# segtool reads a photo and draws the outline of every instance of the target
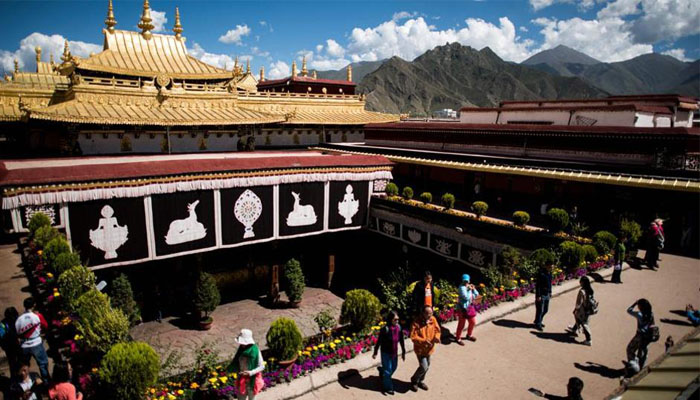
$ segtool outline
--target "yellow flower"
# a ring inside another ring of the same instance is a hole
[[[312,354],[308,351],[305,351],[302,353],[306,356],[310,356]]]
[[[223,376],[219,378],[220,381],[225,384],[227,382],[228,378],[225,376]]]
[[[323,348],[325,347],[325,344],[322,343],[317,346],[317,347],[322,349]]]
[[[298,350],[298,355],[302,355],[302,351],[300,350]]]
[[[179,395],[183,395],[184,393],[185,392],[181,389],[179,389],[178,391],[177,389],[177,394]]]
[[[214,371],[212,371],[211,374],[213,376],[218,376],[218,373]]]
[[[313,349],[310,347],[306,347],[305,351],[306,349],[306,351],[310,351]]]
[[[190,389],[196,389],[200,386],[195,382],[192,382],[190,385]]]
[[[335,343],[331,342],[329,345],[331,349],[335,349],[336,345]]]
[[[50,272],[48,272],[47,275],[48,278],[52,278],[55,276]]]
[[[175,400],[176,398],[177,397],[171,394],[168,394],[168,399],[171,400]]]
[[[43,253],[43,250],[38,250],[37,253],[40,257]]]
[[[341,342],[341,340],[337,339],[333,341],[335,342],[333,343],[340,344]]]
[[[155,394],[156,390],[155,388],[151,388],[150,391],[151,394]]]
[[[217,378],[216,378],[212,377],[214,378],[209,378],[208,381],[213,384],[214,383],[217,381]]]
[[[233,373],[232,375],[233,379],[237,379],[237,373]]]
[[[317,346],[313,346],[313,350],[316,351],[318,350],[318,347]]]
[[[56,291],[56,292],[53,293],[53,296],[56,297],[60,297],[60,293]]]

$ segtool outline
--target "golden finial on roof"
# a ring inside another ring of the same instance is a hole
[[[50,63],[52,67],[55,64],[53,54],[50,54]]]
[[[182,25],[180,19],[179,7],[176,7],[175,14],[175,23],[173,29],[174,34],[175,32],[175,37],[180,40],[183,30]]]
[[[10,82],[11,80],[10,76],[6,74],[4,74],[4,79],[6,82]]]
[[[41,60],[41,56],[42,50],[40,46],[36,46],[35,49],[36,57],[37,67],[38,69],[38,64]]]
[[[143,9],[142,15],[138,25],[137,26],[142,30],[142,34],[145,39],[150,39],[152,36],[151,30],[155,28],[153,24],[152,25],[152,20],[150,12],[150,8],[148,0],[144,0]]]
[[[14,62],[14,73],[19,73],[19,63],[17,59],[15,59]]]
[[[64,62],[62,63],[67,63],[71,61],[72,60],[72,56],[69,49],[69,45],[67,40],[65,40],[64,47],[64,51],[62,56],[61,59]]]
[[[314,80],[317,79],[317,72],[315,69],[312,73],[312,77]]]
[[[250,58],[248,58],[246,62],[246,74],[250,74]]]
[[[260,76],[259,81],[261,82],[265,80],[265,73],[264,66],[261,66],[260,71]]]
[[[347,67],[347,81],[352,81],[352,66],[349,64]]]
[[[108,32],[114,32],[114,27],[116,26],[117,22],[114,17],[113,7],[112,0],[109,0],[108,7],[108,11],[107,16],[104,22],[107,27]]]
[[[292,65],[292,77],[296,77],[297,75],[297,67],[296,62],[297,61],[293,60]]]
[[[304,55],[302,62],[302,67],[301,74],[304,78],[305,77],[309,74],[308,73],[306,59],[306,58]]]

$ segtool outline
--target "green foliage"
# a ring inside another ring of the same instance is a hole
[[[493,266],[489,266],[488,268],[484,270],[484,276],[486,280],[487,287],[492,287],[494,288],[504,286],[506,281],[506,277],[497,267]]]
[[[568,270],[571,270],[579,267],[584,259],[584,251],[582,246],[575,242],[571,241],[565,241],[560,244],[559,248],[560,252],[560,256],[559,258],[561,266]]]
[[[111,301],[113,307],[122,311],[127,317],[132,326],[141,319],[139,307],[134,300],[134,296],[130,282],[125,274],[121,274],[112,282]]]
[[[70,246],[66,240],[63,236],[59,236],[50,240],[46,245],[43,252],[43,257],[47,264],[52,268],[54,267],[54,263],[59,254],[69,252],[71,252]]]
[[[51,225],[51,221],[48,216],[41,212],[37,212],[32,215],[29,222],[27,227],[30,233],[30,236],[34,236],[38,229],[42,227]]]
[[[193,380],[199,371],[213,371],[219,362],[220,354],[215,342],[204,341],[195,351],[195,360],[193,372]]]
[[[301,301],[305,288],[305,278],[300,263],[296,259],[292,258],[286,262],[284,269],[284,275],[287,288],[286,293],[290,302],[297,302]]]
[[[547,212],[550,222],[552,229],[556,232],[560,232],[564,230],[569,224],[569,217],[568,213],[564,210],[559,208],[552,208]]]
[[[620,226],[620,233],[624,235],[627,239],[630,246],[635,246],[642,234],[641,225],[634,221],[635,220],[622,219]]]
[[[53,264],[53,268],[57,276],[59,276],[71,268],[77,266],[81,265],[81,261],[79,256],[77,253],[69,252],[65,252],[58,255],[55,260]]]
[[[58,283],[59,291],[67,308],[71,311],[75,309],[77,300],[85,293],[91,290],[95,289],[95,276],[93,272],[83,266],[78,265],[70,268],[62,273],[58,279]]]
[[[437,305],[441,307],[445,307],[456,302],[456,295],[458,295],[458,290],[456,286],[452,284],[448,281],[444,279],[439,279],[435,285],[436,289]]]
[[[290,360],[297,356],[297,352],[301,349],[302,343],[302,335],[296,324],[293,320],[285,318],[279,318],[271,324],[266,336],[268,348],[274,357],[280,360]]]
[[[500,254],[502,262],[501,268],[501,272],[509,276],[515,271],[521,262],[522,256],[518,250],[508,245],[503,245],[502,249]]]
[[[446,208],[444,209],[448,210],[454,207],[455,201],[455,196],[449,193],[446,193],[442,195],[441,200],[441,204]]]
[[[96,290],[90,290],[82,295],[76,302],[75,310],[78,317],[75,323],[77,332],[83,337],[84,344],[90,349],[96,350],[105,353],[114,345],[118,343],[123,342],[128,338],[129,332],[129,323],[127,318],[122,311],[113,309],[110,305],[108,296]]]
[[[432,202],[433,197],[431,193],[429,192],[422,192],[419,197],[420,201],[427,204]]]
[[[345,300],[342,305],[340,319],[341,324],[350,323],[354,330],[359,331],[365,331],[368,327],[377,322],[380,316],[381,304],[377,297],[365,289],[355,289],[347,292]]]
[[[112,399],[127,400],[140,400],[148,387],[156,383],[159,372],[159,358],[157,354],[148,344],[140,342],[131,342],[127,343],[119,343],[111,347],[101,362],[99,370],[100,382],[106,386],[102,394]]]
[[[529,256],[529,261],[535,265],[537,269],[550,265],[554,265],[556,261],[556,257],[554,253],[548,249],[541,248],[532,252]]]
[[[194,295],[194,306],[197,311],[204,314],[206,318],[210,312],[214,311],[220,302],[220,294],[215,281],[211,274],[202,271],[199,275],[195,288]]]
[[[524,226],[529,222],[530,218],[530,214],[524,211],[515,211],[512,216],[514,224],[517,226]]]
[[[409,309],[411,305],[411,292],[407,289],[411,281],[411,274],[408,268],[401,266],[390,271],[386,279],[379,278],[378,281],[381,291],[382,298],[387,309],[397,311],[401,317],[408,317]]]
[[[594,246],[589,244],[587,244],[582,246],[583,251],[584,255],[584,260],[587,262],[593,262],[597,259],[598,255],[598,252]]]
[[[48,243],[55,238],[60,237],[60,232],[55,228],[49,225],[45,225],[38,228],[33,234],[33,239],[36,245],[40,248],[45,248]]]
[[[488,209],[488,205],[486,202],[482,201],[474,201],[471,206],[471,210],[477,215],[477,219],[484,215],[486,215],[486,213]]]
[[[611,252],[617,242],[617,238],[612,233],[602,230],[604,231],[598,231],[593,237],[593,244],[596,248],[599,254],[607,254]]]
[[[403,188],[402,195],[405,199],[409,200],[413,198],[414,194],[414,192],[412,188],[408,186],[407,186]]]
[[[535,277],[540,267],[532,260],[528,258],[522,260],[520,265],[518,269],[520,275],[522,279],[528,280]]]
[[[571,234],[577,236],[582,236],[587,232],[589,228],[585,223],[581,222],[576,222],[571,225]]]
[[[397,196],[399,192],[398,186],[395,183],[391,182],[387,184],[385,190],[386,194],[390,196]]]
[[[331,330],[336,327],[337,321],[334,315],[334,310],[329,308],[321,311],[314,317],[314,320],[317,324],[320,332],[325,335],[325,331]]]

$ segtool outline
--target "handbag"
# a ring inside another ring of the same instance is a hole
[[[472,318],[476,316],[477,314],[476,308],[471,304],[467,307],[466,312],[467,318]]]

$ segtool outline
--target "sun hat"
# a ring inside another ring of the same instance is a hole
[[[469,282],[470,282],[470,275],[468,274],[463,274],[462,279],[463,283],[464,281]]]
[[[242,329],[240,333],[240,334],[236,340],[238,344],[242,345],[246,345],[255,344],[252,331],[248,329]]]

